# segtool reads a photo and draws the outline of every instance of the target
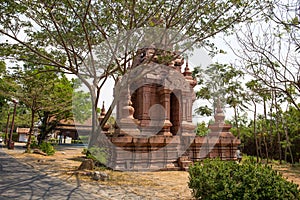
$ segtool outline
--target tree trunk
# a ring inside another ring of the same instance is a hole
[[[266,105],[266,101],[264,98],[263,102],[264,110],[264,120],[265,124],[264,122],[263,133],[263,143],[264,141],[266,155],[267,163],[269,162],[268,147],[268,143],[267,143],[265,134],[267,134],[267,112]]]
[[[282,163],[282,155],[281,140],[281,136],[279,128],[279,114],[280,114],[278,110],[277,97],[276,90],[274,95],[275,97],[274,101],[275,99],[274,103],[275,102],[276,119],[275,123],[276,123],[277,139],[278,147],[279,155],[279,160],[281,165]]]
[[[240,133],[238,121],[237,107],[235,105],[234,107],[234,115],[235,121],[237,132],[237,138],[240,139]]]
[[[9,125],[10,113],[8,109],[8,115],[6,125],[5,133],[5,137],[4,144],[6,145],[8,142],[8,131]]]
[[[259,153],[262,160],[263,158],[262,150],[261,137],[263,136],[260,135],[258,139]]]
[[[286,150],[287,151],[288,148],[290,155],[292,164],[294,164],[293,154],[291,148],[290,144],[291,144],[289,139],[288,130],[286,122],[283,118],[284,117],[281,117],[282,123],[283,125],[286,138],[287,145],[286,146],[285,154],[287,154]],[[287,157],[287,155],[284,156]]]
[[[274,146],[273,142],[275,139],[273,137],[273,110],[274,102],[273,91],[271,94],[271,100],[270,113],[269,128],[269,149],[270,155],[269,155],[271,160],[273,159],[274,155]]]
[[[254,113],[253,126],[253,130],[255,142],[256,148],[256,152],[257,164],[259,161],[259,152],[258,145],[257,134],[256,125],[256,121],[257,109],[255,101],[252,99],[254,106]]]
[[[266,137],[263,133],[263,137],[262,135],[263,139],[263,141],[265,148],[266,155],[267,163],[269,162],[268,149],[268,145],[266,139]]]
[[[47,124],[49,113],[50,112],[44,111],[43,115],[44,115],[42,120],[41,133],[41,139],[40,139],[41,141],[45,140],[48,132],[47,131]]]
[[[31,122],[29,134],[27,144],[26,152],[29,153],[30,153],[31,137],[34,125],[34,119],[35,111],[33,108],[31,111]]]
[[[286,163],[287,161],[287,150],[288,142],[286,142],[286,144],[284,152],[284,159]]]

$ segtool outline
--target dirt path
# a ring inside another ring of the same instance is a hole
[[[294,183],[298,184],[298,188],[300,189],[300,166],[298,165],[299,166],[282,165],[280,166],[274,166],[273,168],[281,173],[285,177],[290,181],[294,182]]]
[[[73,173],[79,166],[83,157],[82,153],[83,148],[66,147],[60,146],[54,156],[45,156],[37,154],[31,154],[23,153],[24,149],[8,150],[4,151],[8,153],[19,160],[40,171],[51,176],[59,178],[71,184],[80,184],[81,188],[82,189],[96,195],[100,198],[106,197],[108,199],[163,199],[161,200],[181,199],[192,200],[191,190],[188,187],[188,172],[178,171],[145,172],[119,172],[106,170],[105,172],[109,175],[110,179],[109,181],[94,181],[89,176],[81,175],[74,175]]]
[[[0,150],[0,199],[16,199],[20,200],[27,199],[45,199],[49,200],[66,199],[80,199],[91,200],[98,199],[98,197],[87,191],[75,184],[69,184],[63,180],[59,178],[51,176],[52,175],[48,176],[44,173],[34,169],[30,166],[25,164],[18,159],[15,158],[6,153],[1,149]]]

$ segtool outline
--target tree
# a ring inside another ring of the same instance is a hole
[[[45,74],[45,78],[46,79],[42,80],[44,85],[50,84],[51,90],[47,95],[48,102],[46,102],[40,108],[37,112],[39,119],[41,122],[41,140],[45,139],[47,135],[53,131],[61,120],[72,119],[76,118],[84,121],[89,118],[90,114],[89,109],[90,111],[89,95],[80,91],[75,91],[78,86],[76,79],[69,80],[64,74],[55,74],[55,76],[47,76],[50,74]],[[73,111],[72,107],[73,99],[79,97],[81,101],[79,105],[76,100],[76,107],[80,109],[85,112],[78,113]]]
[[[234,110],[235,127],[237,128],[237,135],[240,139],[239,122],[238,124],[239,118],[238,110],[240,109],[242,110],[245,105],[243,102],[245,98],[241,81],[239,81],[244,75],[242,71],[235,67],[231,65],[215,63],[210,66],[206,69],[202,69],[199,67],[194,70],[194,76],[199,78],[198,84],[201,88],[196,93],[197,98],[204,99],[210,101],[214,106],[218,99],[225,104],[226,104],[233,108]],[[214,112],[205,105],[198,108],[196,110],[197,113],[202,115],[205,114],[210,114]]]
[[[17,98],[21,105],[25,105],[30,111],[31,118],[29,128],[30,126],[30,131],[27,146],[27,152],[29,152],[30,148],[32,131],[34,127],[34,123],[38,116],[42,123],[42,139],[53,129],[60,120],[72,117],[72,95],[74,88],[73,83],[66,78],[65,75],[54,72],[42,73],[37,73],[37,70],[33,68],[31,64],[26,64],[22,72],[15,73],[10,75],[12,80],[10,84],[14,86],[15,89],[12,92],[11,90],[7,91],[7,96]],[[48,70],[52,67],[47,66],[43,68]]]
[[[299,35],[298,31],[300,27],[298,19],[299,17],[299,6],[296,1],[280,2],[280,1],[275,4],[273,8],[267,9],[265,13],[269,21],[257,20],[255,24],[249,24],[241,29],[237,34],[238,42],[240,46],[240,50],[234,50],[235,54],[241,59],[245,70],[256,79],[263,83],[270,90],[276,90],[284,95],[288,101],[300,111],[298,103],[297,104],[300,94],[300,84],[299,73],[300,73],[298,53],[299,53]]]
[[[4,61],[0,61],[0,114],[1,112],[0,118],[0,122],[1,126],[0,130],[3,131],[7,132],[9,128],[11,117],[12,112],[13,97],[9,95],[8,95],[10,90],[11,92],[15,91],[15,84],[10,84],[10,78],[9,78],[5,63]],[[21,104],[19,104],[16,109],[17,116],[15,116],[14,121],[15,126],[13,127],[24,126],[29,125],[30,118],[28,114],[27,113],[27,109]]]
[[[283,152],[286,161],[288,153],[293,163],[293,153],[291,148],[292,144],[289,131],[289,125],[286,121],[282,110],[284,106],[293,107],[299,112],[300,83],[299,74],[300,72],[298,55],[299,51],[299,4],[297,0],[292,1],[274,1],[274,6],[265,10],[264,14],[267,18],[263,19],[254,19],[255,23],[248,24],[240,29],[236,34],[237,40],[241,49],[237,50],[236,46],[231,48],[239,58],[246,73],[252,76],[255,82],[258,82],[261,86],[254,91],[261,99],[264,107],[263,112],[263,120],[258,118],[257,125],[263,126],[262,135],[266,156],[274,154],[277,159],[278,157],[274,152],[278,153],[280,162],[281,162]]]
[[[5,96],[1,91],[3,89],[7,87],[5,83],[7,82],[3,76],[5,75],[6,71],[6,67],[5,62],[1,61],[0,61],[0,110],[1,114],[0,116],[2,116],[1,119],[2,123],[0,124],[5,124],[6,127],[7,125],[6,126],[7,113],[7,109],[4,109],[8,107],[5,97]],[[2,131],[4,127],[0,127],[2,128],[0,130]],[[5,119],[2,117],[5,116]]]
[[[135,56],[137,48],[127,48],[130,44],[136,41],[127,41],[128,35],[132,36],[132,30],[148,27],[158,27],[164,29],[172,29],[181,33],[179,41],[189,38],[190,43],[208,47],[213,46],[208,39],[220,32],[228,30],[235,24],[250,19],[264,8],[270,6],[268,1],[236,0],[218,1],[212,0],[199,2],[190,0],[171,1],[167,0],[161,1],[112,1],[102,0],[77,2],[73,0],[55,1],[34,1],[21,0],[17,1],[4,1],[0,8],[0,34],[14,41],[2,42],[0,48],[1,56],[20,61],[27,61],[39,66],[44,65],[53,66],[55,71],[74,74],[82,81],[89,90],[93,107],[93,127],[97,125],[96,112],[101,89],[109,76],[116,80],[126,72],[128,65]],[[114,105],[113,102],[102,124],[108,119]],[[135,39],[142,38],[146,35],[142,33]],[[97,51],[98,58],[93,54]],[[133,47],[140,47],[137,43]],[[121,39],[123,45],[119,46]],[[144,41],[137,41],[143,44]],[[179,46],[174,43],[174,47]],[[102,60],[97,60],[100,56]]]
[[[5,82],[5,78],[2,76],[4,76],[6,71],[6,67],[5,62],[1,61],[0,62],[0,82],[1,88],[6,86]],[[0,106],[1,108],[6,104],[5,100],[5,96],[4,98],[3,94],[0,93]]]

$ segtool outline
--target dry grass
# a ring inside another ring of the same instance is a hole
[[[121,172],[108,170],[104,170],[110,177],[109,181],[94,181],[88,176],[71,173],[76,171],[84,158],[82,152],[83,149],[78,148],[76,149],[60,149],[52,156],[45,156],[37,154],[29,154],[18,151],[4,150],[19,160],[26,163],[36,169],[48,174],[59,178],[74,184],[80,184],[83,188],[100,195],[99,190],[104,190],[113,193],[117,191],[125,193],[132,193],[143,196],[146,199],[184,199],[188,200],[192,199],[191,191],[188,187],[188,172],[180,171],[170,171],[148,172]],[[300,166],[280,165],[276,165],[272,167],[283,174],[288,180],[300,185]],[[96,169],[100,171],[102,169]]]
[[[100,187],[108,191],[112,188],[118,188],[124,192],[128,192],[143,196],[146,199],[185,199],[189,200],[192,199],[191,193],[188,187],[188,172],[180,171],[170,171],[148,172],[121,172],[108,170],[104,170],[110,177],[109,181],[94,181],[88,176],[72,173],[76,171],[80,164],[83,158],[82,149],[79,148],[75,149],[65,149],[59,150],[52,156],[45,156],[37,154],[30,154],[17,151],[6,150],[10,155],[40,171],[59,178],[74,184],[80,184],[83,188],[97,193]]]

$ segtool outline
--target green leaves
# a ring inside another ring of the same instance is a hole
[[[52,144],[48,142],[42,141],[40,145],[38,146],[42,151],[48,155],[48,156],[53,155],[55,154],[55,150]]]
[[[206,105],[204,106],[200,106],[197,108],[195,110],[196,113],[202,116],[211,116],[213,114],[213,110]]]
[[[73,115],[75,121],[78,122],[82,123],[90,117],[91,117],[92,113],[92,105],[91,98],[90,94],[82,92],[83,91],[78,91],[73,93],[73,107],[72,111]]]
[[[296,17],[292,18],[291,23],[294,25],[299,25],[299,20],[297,15]]]
[[[215,63],[210,66],[206,69],[196,68],[193,73],[194,77],[200,77],[198,83],[200,89],[196,93],[196,97],[199,99],[211,100],[215,101],[218,98],[220,98],[221,102],[225,102],[232,107],[238,106],[242,106],[243,97],[244,97],[242,84],[239,80],[244,76],[243,72],[231,65]],[[206,107],[202,107],[195,110],[200,114],[209,114],[205,108]]]
[[[201,136],[206,136],[209,132],[209,130],[205,122],[200,122],[202,123],[197,123],[197,126],[195,130],[196,131],[196,135]]]
[[[124,31],[145,27],[161,27],[180,31],[184,36],[193,38],[193,42],[204,45],[208,38],[212,37],[218,33],[231,29],[233,25],[242,21],[247,21],[252,14],[258,13],[261,5],[268,6],[268,2],[259,1],[259,6],[256,1],[244,0],[235,0],[219,1],[211,0],[198,2],[193,0],[173,1],[121,1],[117,0],[75,1],[35,1],[19,0],[21,1],[3,1],[0,7],[0,23],[3,28],[0,33],[8,36],[17,43],[26,46],[27,50],[33,52],[38,59],[45,59],[45,55],[52,59],[48,59],[48,64],[58,67],[65,66],[65,69],[74,73],[71,66],[78,66],[87,54],[85,53],[90,53],[94,46],[99,44],[106,39]],[[52,58],[49,54],[53,54],[53,49],[59,50],[63,57],[67,58],[68,62],[59,62],[56,56]],[[21,59],[22,52],[13,55],[19,60],[24,60],[29,61],[26,57]],[[26,34],[26,41],[23,36],[15,33],[22,32]],[[12,46],[6,46],[7,49],[13,50]]]
[[[231,161],[226,161],[207,159],[190,167],[189,172],[190,177],[189,186],[193,191],[193,194],[196,199],[231,199],[235,200],[252,199],[262,200],[267,199],[281,200],[290,199],[295,200],[300,198],[300,192],[297,185],[288,181],[270,167],[261,164],[257,164],[251,161],[246,161],[241,164]]]

